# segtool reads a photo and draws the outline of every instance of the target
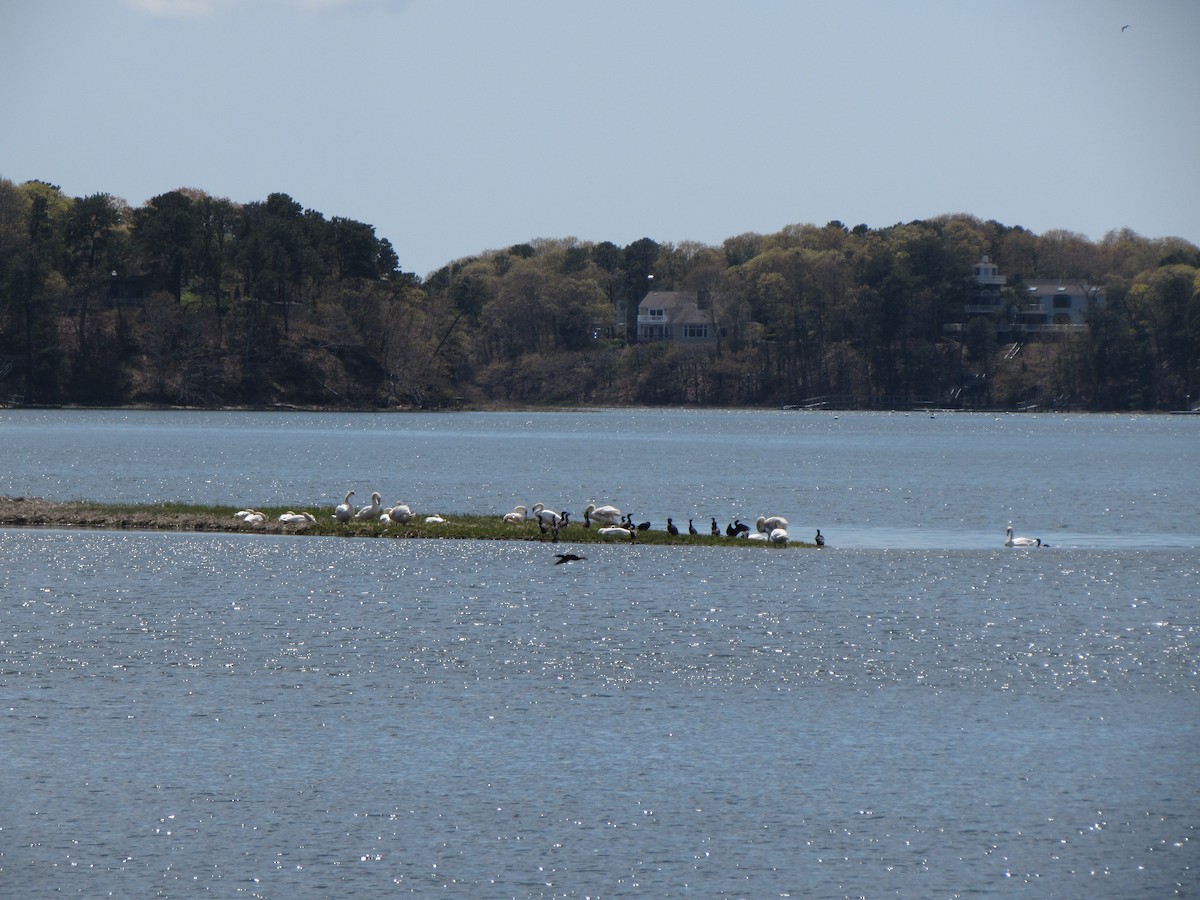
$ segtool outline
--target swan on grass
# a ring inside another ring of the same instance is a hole
[[[603,538],[628,538],[633,541],[637,534],[634,529],[621,526],[606,526],[595,531]]]
[[[1012,523],[1009,523],[1006,529],[1006,534],[1005,547],[1038,547],[1042,546],[1041,538],[1032,538],[1019,536],[1014,538]]]
[[[425,524],[446,524],[447,520],[439,515],[435,514],[427,517],[424,520]]]
[[[775,528],[770,532],[769,539],[772,544],[784,546],[789,542],[789,536],[786,528]]]
[[[283,524],[298,527],[307,527],[316,521],[315,517],[306,512],[297,513],[290,510],[278,516],[278,521]]]
[[[540,523],[551,526],[565,524],[565,515],[553,511],[545,508],[544,504],[538,503],[533,506],[531,511],[533,516],[538,519]]]
[[[355,508],[351,502],[351,499],[355,493],[352,489],[345,496],[343,503],[338,505],[333,512],[333,517],[338,521],[344,523],[349,521],[355,515]]]
[[[395,505],[387,510],[384,514],[389,522],[393,522],[399,524],[405,524],[412,520],[414,514],[409,506],[398,501]]]
[[[380,492],[373,492],[371,504],[363,507],[353,514],[356,520],[366,520],[373,521],[378,520],[382,512],[381,497]]]
[[[779,516],[770,516],[772,517],[759,516],[756,521],[756,527],[759,532],[767,534],[776,529],[782,528],[786,530],[789,524],[785,517]]]
[[[509,524],[520,524],[525,521],[528,511],[526,507],[522,505],[518,505],[510,512],[503,516],[503,522]]]
[[[237,517],[247,524],[256,526],[265,524],[267,520],[266,515],[261,512],[254,510],[246,510],[238,512]],[[243,511],[246,515],[241,515]]]
[[[589,504],[584,512],[585,527],[590,527],[590,522],[595,522],[604,525],[619,525],[623,514],[617,507],[610,505],[597,506],[593,504]]]

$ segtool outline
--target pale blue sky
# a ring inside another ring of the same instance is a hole
[[[71,195],[111,192],[134,205],[184,185],[244,203],[283,191],[308,208],[369,223],[394,244],[404,270],[423,276],[455,259],[539,238],[720,244],[726,237],[836,219],[873,228],[959,211],[1036,231],[1064,228],[1095,240],[1123,226],[1149,237],[1200,238],[1200,4],[1191,0],[909,0],[905,2],[702,0],[0,0],[0,177],[51,181]]]

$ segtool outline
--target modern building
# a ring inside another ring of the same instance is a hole
[[[1031,335],[1039,333],[1066,333],[1086,329],[1087,312],[1097,305],[1103,305],[1103,290],[1082,281],[1062,279],[1033,279],[1022,281],[1009,290],[1006,277],[1000,274],[996,265],[985,254],[973,268],[975,289],[964,305],[964,323],[984,314],[993,318],[998,332],[1013,335]],[[946,331],[957,332],[964,328],[963,322],[946,326]]]
[[[1015,325],[1022,331],[1028,333],[1041,332],[1070,331],[1086,329],[1087,312],[1095,306],[1103,304],[1103,294],[1100,288],[1077,281],[1031,279],[1018,286],[1019,296],[1015,313]]]
[[[676,343],[702,345],[715,344],[725,333],[723,327],[716,322],[708,296],[702,293],[682,291],[652,291],[639,303],[637,325],[638,342],[668,341]]]

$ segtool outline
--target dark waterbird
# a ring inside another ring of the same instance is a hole
[[[555,555],[557,558],[554,564],[557,565],[574,561],[579,561],[586,560],[586,556],[577,555],[573,553],[560,553]]]

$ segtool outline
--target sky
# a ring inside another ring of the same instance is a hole
[[[395,246],[402,269],[423,277],[455,260],[538,239],[720,245],[727,237],[832,221],[875,228],[958,212],[1042,233],[1060,228],[1097,241],[1113,229],[1200,242],[1200,4],[1193,0],[510,0],[0,0],[0,178],[49,181],[73,197],[108,192],[137,207],[159,194],[188,186],[244,204],[284,192],[306,208],[367,223]]]

